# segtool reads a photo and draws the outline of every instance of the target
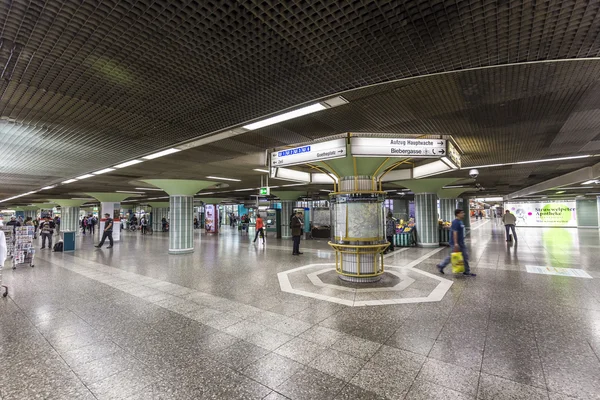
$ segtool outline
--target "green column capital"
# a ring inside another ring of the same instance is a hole
[[[467,187],[468,188],[465,188],[439,189],[437,192],[438,198],[443,199],[454,199],[458,198],[461,194],[472,189]]]
[[[87,192],[86,194],[94,198],[100,202],[108,202],[119,203],[127,198],[132,197],[140,197],[133,194],[129,194],[110,192]]]
[[[390,183],[410,189],[414,193],[436,193],[445,186],[454,182],[459,179],[455,178],[431,178],[429,179],[416,179],[396,181]]]
[[[170,204],[169,202],[148,202],[150,203],[146,203],[153,208],[167,208],[171,205]]]
[[[285,201],[295,201],[301,196],[306,195],[307,191],[271,191],[271,194],[279,198],[280,200]]]
[[[79,207],[83,204],[89,200],[69,199],[52,199],[52,201],[62,207]]]
[[[217,184],[220,182],[197,180],[162,179],[147,179],[142,181],[158,188],[162,189],[170,195],[194,195],[203,189]]]
[[[208,197],[206,198],[195,198],[195,200],[198,200],[206,204],[219,204],[227,199],[223,198],[218,198]]]

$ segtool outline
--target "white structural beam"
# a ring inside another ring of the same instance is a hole
[[[593,166],[583,168],[537,184],[520,190],[510,194],[505,197],[506,200],[514,199],[530,195],[564,186],[596,179],[600,178],[600,163],[598,163]]]

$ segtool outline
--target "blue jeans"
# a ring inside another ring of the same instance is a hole
[[[464,273],[470,273],[469,259],[467,250],[465,245],[463,244],[464,245],[459,245],[461,251],[463,255],[464,265],[465,269]],[[451,259],[451,255],[454,250],[452,245],[450,248],[450,254],[439,264],[442,268],[442,269],[446,267],[450,263]]]
[[[505,225],[506,235],[506,239],[508,242],[509,238],[510,230],[512,230],[512,234],[515,241],[517,241],[517,236],[514,224],[507,224]]]

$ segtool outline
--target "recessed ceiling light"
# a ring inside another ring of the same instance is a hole
[[[144,192],[130,191],[116,191],[114,192],[120,193],[124,193],[128,194],[126,193],[135,194],[145,194]]]
[[[81,176],[75,178],[75,179],[80,180],[89,178],[95,176],[91,174],[86,174]]]
[[[556,194],[562,194],[567,192],[563,190],[564,191],[557,191]]]
[[[113,168],[106,168],[92,173],[94,175],[98,175],[114,171],[116,170]]]
[[[302,116],[316,112],[326,109],[326,107],[319,103],[318,103],[292,111],[262,120],[243,126],[243,128],[250,130],[254,130],[271,125]]]
[[[114,168],[124,168],[133,165],[143,162],[142,160],[139,160],[135,159],[137,160],[133,160],[117,165],[115,165]]]
[[[165,191],[162,189],[154,188],[150,188],[136,187],[135,189],[139,190],[156,191]]]
[[[75,182],[78,180],[76,179],[68,179],[70,180],[63,181],[62,184],[66,184],[70,183]]]
[[[573,156],[556,158],[544,159],[532,160],[510,163],[485,165],[477,166],[462,167],[461,169],[484,168],[513,165],[518,165],[534,163],[550,162],[586,158],[592,157],[596,157],[596,155],[581,155],[579,156]]]
[[[270,173],[270,171],[268,170],[255,168],[254,170],[253,168],[254,171],[266,173]]]
[[[41,190],[48,190],[56,187],[58,185],[49,185],[51,186],[46,186],[40,189]]]
[[[299,186],[307,185],[307,183],[299,183],[295,184],[290,184],[282,185],[282,187],[286,187]]]
[[[170,148],[147,156],[141,157],[147,160],[149,160],[157,158],[171,154],[181,151],[181,150],[174,148]]]
[[[331,190],[325,189],[320,189],[321,192],[331,192]]]
[[[247,191],[256,190],[255,188],[248,188],[246,189],[241,189],[233,190],[237,192],[243,191]]]
[[[218,180],[233,181],[239,182],[241,181],[240,179],[230,178],[221,177],[211,176],[206,176],[206,178]]]
[[[598,180],[592,179],[594,180],[590,180],[583,183],[581,184],[584,185],[595,184],[600,183],[600,180]]]

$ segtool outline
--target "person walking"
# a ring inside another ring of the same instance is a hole
[[[80,224],[81,226],[83,236],[84,235],[85,235],[87,228],[88,223],[88,219],[84,216],[81,220]]]
[[[262,244],[265,244],[264,228],[264,224],[260,214],[257,214],[256,221],[256,234],[253,243],[257,241],[259,234],[260,234],[262,240]]]
[[[470,272],[470,268],[468,260],[468,254],[465,243],[464,233],[465,229],[464,224],[462,221],[465,216],[465,212],[461,209],[455,209],[455,218],[451,226],[450,238],[449,242],[450,246],[450,253],[454,252],[461,252],[463,256],[465,270],[463,274],[465,276],[476,276],[476,274]],[[450,263],[451,257],[451,253],[440,264],[436,265],[440,273],[444,275],[444,268]]]
[[[52,249],[52,238],[54,231],[55,225],[53,221],[49,217],[45,217],[43,222],[41,222],[39,227],[41,234],[42,241],[42,245],[41,249],[44,249],[46,246],[46,241],[48,241],[48,248]]]
[[[32,218],[33,217],[28,217],[25,219],[24,226],[34,226],[34,224]]]
[[[167,221],[165,217],[164,216],[161,220],[162,233],[163,232],[167,232],[168,228],[167,230]]]
[[[506,211],[502,218],[502,222],[504,223],[506,232],[506,241],[509,242],[510,240],[510,232],[512,229],[512,233],[515,243],[517,240],[517,236],[515,226],[516,226],[516,222],[517,220],[515,215],[509,212],[511,211],[507,210]]]
[[[100,243],[94,247],[101,248],[107,238],[109,239],[110,245],[106,248],[112,248],[113,246],[113,240],[112,236],[113,230],[113,219],[111,218],[109,213],[105,213],[107,214],[104,214],[106,218],[105,220],[105,224],[103,234]]]
[[[297,212],[294,217],[292,217],[290,225],[292,231],[293,245],[293,251],[292,255],[301,255],[300,248],[300,243],[304,222],[302,218],[302,212]]]
[[[393,238],[396,232],[396,222],[393,217],[393,215],[390,211],[387,216],[386,223],[386,234],[387,240],[390,244],[386,250],[385,249],[385,253],[392,252],[394,251],[394,247]]]
[[[36,218],[33,219],[34,233],[34,239],[37,239],[37,234],[39,226],[39,220]]]
[[[145,214],[141,219],[141,228],[142,234],[146,234],[147,230],[147,220]]]

